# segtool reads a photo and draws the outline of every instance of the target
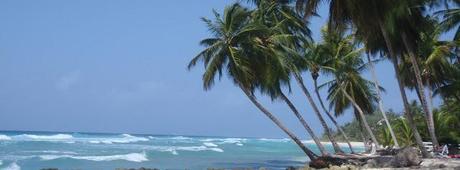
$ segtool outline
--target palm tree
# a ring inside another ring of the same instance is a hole
[[[328,154],[327,152],[319,139],[305,120],[298,110],[281,89],[283,85],[289,86],[290,71],[295,65],[288,60],[286,60],[287,51],[285,50],[302,43],[304,36],[309,36],[309,30],[303,27],[301,19],[294,12],[290,7],[285,4],[274,3],[271,1],[261,1],[256,4],[257,8],[252,15],[254,22],[256,22],[267,27],[268,36],[262,36],[253,44],[254,48],[249,53],[254,56],[261,56],[257,58],[253,57],[248,61],[252,63],[253,69],[257,71],[255,75],[258,81],[257,85],[263,94],[268,94],[273,100],[278,98],[285,102],[307,131],[315,142],[323,156]],[[294,36],[298,34],[303,36]],[[260,58],[264,58],[262,62]]]
[[[310,70],[311,76],[314,82],[315,93],[323,110],[331,121],[335,126],[340,133],[341,133],[349,147],[351,153],[355,153],[348,137],[336,120],[325,106],[325,105],[321,96],[319,92],[318,82],[318,78],[320,75],[320,71],[323,71],[323,66],[328,62],[328,58],[323,55],[322,53],[323,49],[321,45],[311,44],[306,49],[305,56],[304,67]],[[323,34],[325,33],[323,28]]]
[[[368,113],[372,113],[374,108],[373,104],[377,99],[372,85],[373,84],[361,77],[360,73],[366,69],[366,66],[364,62],[361,58],[362,48],[356,49],[356,42],[352,42],[353,35],[344,36],[343,30],[334,30],[336,31],[329,32],[323,31],[323,36],[324,42],[321,44],[323,48],[322,56],[330,59],[324,67],[334,76],[334,79],[324,84],[329,86],[328,93],[329,91],[328,98],[334,108],[336,114],[342,114],[346,108],[351,106],[355,108],[355,112],[369,135],[373,141],[378,147],[378,142],[375,136],[367,122],[364,115],[364,112]]]
[[[460,39],[460,10],[459,5],[460,7],[460,2],[459,0],[455,0],[451,3],[455,4],[456,8],[449,8],[445,9],[435,12],[436,15],[444,17],[442,21],[439,25],[442,31],[446,32],[455,29],[455,34],[453,38],[454,41],[459,41]],[[459,49],[456,46],[455,50],[457,61],[457,63],[460,63],[460,57],[459,53],[460,53]]]
[[[322,155],[327,155],[327,152],[323,145],[298,110],[280,88],[284,85],[289,86],[290,68],[295,67],[289,60],[283,60],[286,56],[286,49],[300,45],[304,41],[303,37],[309,37],[310,32],[307,28],[303,27],[303,22],[299,16],[288,5],[284,4],[274,3],[274,1],[261,1],[256,4],[257,8],[252,15],[253,21],[265,25],[268,29],[269,35],[264,37],[259,37],[258,41],[253,44],[255,49],[250,52],[255,56],[264,56],[265,60],[265,64],[257,60],[249,60],[253,63],[254,69],[259,71],[255,74],[258,80],[257,84],[262,93],[267,94],[273,99],[271,100],[278,98],[285,102],[317,145]],[[250,59],[255,59],[254,57]]]
[[[391,37],[385,22],[386,17],[390,13],[390,9],[394,8],[394,4],[397,4],[399,0],[389,0],[385,1],[369,0],[353,0],[348,1],[330,0],[329,4],[329,28],[338,27],[345,27],[350,24],[351,24],[359,30],[360,36],[365,37],[366,46],[370,39],[377,36],[384,40],[384,44],[377,47],[387,54],[393,63],[393,68],[397,74],[398,69],[397,49],[392,37]],[[405,112],[404,112],[410,126],[414,133],[414,137],[419,148],[421,150],[424,157],[429,157],[429,154],[424,147],[423,142],[413,120],[413,114],[410,109],[406,94],[404,89],[404,85],[399,75],[395,74],[397,79],[400,92],[403,101]],[[305,18],[316,14],[316,10],[321,1],[322,0],[297,0],[297,9],[306,16]],[[381,35],[375,34],[380,32]]]
[[[388,131],[393,141],[396,148],[398,148],[400,147],[398,141],[391,125],[386,115],[385,111],[383,107],[383,103],[379,88],[379,86],[380,86],[376,75],[374,66],[373,61],[371,61],[370,55],[371,54],[367,53],[367,57],[370,68],[374,83],[377,94],[378,105],[381,113],[388,128]]]
[[[257,35],[258,32],[263,32],[265,28],[260,28],[259,25],[250,23],[250,18],[251,12],[237,3],[225,8],[223,16],[214,11],[215,17],[215,22],[205,18],[202,19],[214,36],[203,40],[199,43],[207,47],[189,62],[188,68],[190,69],[195,66],[198,62],[203,62],[205,66],[205,70],[203,77],[204,89],[208,90],[213,86],[216,75],[222,76],[222,72],[226,71],[229,76],[233,81],[244,93],[254,105],[290,137],[305,153],[312,161],[318,156],[305,146],[295,134],[294,134],[286,127],[269,111],[261,104],[258,101],[254,94],[255,83],[254,73],[248,61],[249,56],[244,53],[250,49],[244,49],[254,41],[252,35]]]
[[[300,87],[305,96],[306,96],[309,103],[312,107],[325,131],[325,133],[331,142],[336,153],[343,153],[343,152],[340,148],[335,139],[332,135],[331,129],[329,128],[321,114],[312,97],[310,93],[303,82],[303,78],[301,77],[300,73],[294,73],[294,77],[295,77],[297,83]]]
[[[322,126],[328,138],[331,142],[335,152],[338,153],[344,153],[340,148],[333,136],[331,131],[321,114],[309,91],[306,87],[303,81],[301,74],[301,69],[296,64],[292,64],[287,67],[290,71],[299,86],[306,97],[309,103],[312,107]],[[296,50],[299,44],[297,43],[290,43],[294,45],[283,48],[290,54],[280,55],[279,61],[289,61],[292,63],[298,63],[296,57],[292,57],[297,55]],[[281,12],[282,15],[289,18],[290,20],[294,19],[295,22],[290,22],[290,28],[282,27],[281,25],[281,32],[285,32],[289,31],[293,29],[298,29],[305,28],[305,24],[299,20],[300,21],[295,20],[298,17],[286,16],[289,14],[295,15],[293,10],[288,12]],[[276,2],[278,1],[254,1],[259,6],[265,4],[285,4],[285,1]],[[303,33],[298,36],[304,35],[310,31],[300,31]],[[277,25],[285,21],[283,19],[281,22],[275,23]],[[278,15],[275,15],[275,19]]]
[[[435,11],[435,15],[440,16],[442,17],[442,21],[440,24],[441,29],[446,32],[452,30],[456,31],[455,32],[453,39],[454,40],[456,41],[460,39],[460,10],[459,5],[460,7],[460,1],[458,0],[454,0],[450,3],[456,4],[455,5],[456,8],[449,8],[440,10],[436,12]]]
[[[416,50],[421,38],[420,33],[427,29],[431,29],[432,25],[428,17],[423,15],[424,5],[423,0],[422,2],[416,1],[409,1],[399,1],[391,5],[393,5],[388,12],[386,19],[389,27],[393,32],[393,34],[400,34],[400,41],[402,41],[403,46],[405,50],[404,52],[408,57],[412,65],[412,69],[414,73],[417,87],[423,109],[425,113],[425,119],[427,123],[428,127],[428,131],[432,142],[434,147],[438,147],[439,145],[435,132],[435,129],[432,111],[428,104],[426,97],[425,90],[422,79],[422,73],[418,64]]]

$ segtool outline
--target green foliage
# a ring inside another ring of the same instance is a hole
[[[441,143],[460,143],[460,69],[459,30],[460,12],[458,8],[460,1],[456,0],[451,3],[442,3],[436,0],[390,0],[386,1],[370,0],[351,0],[347,1],[335,0],[247,0],[255,4],[254,8],[247,8],[237,3],[227,6],[222,14],[214,12],[214,19],[202,18],[211,34],[210,38],[203,39],[200,43],[206,48],[190,61],[188,68],[192,68],[198,63],[204,63],[203,84],[205,91],[214,86],[214,80],[226,74],[238,86],[252,95],[257,90],[273,99],[279,98],[283,88],[290,89],[291,75],[300,76],[303,71],[309,71],[316,82],[321,73],[333,79],[320,87],[328,87],[327,98],[336,115],[340,116],[352,105],[344,95],[342,89],[346,91],[363,110],[369,114],[366,118],[372,130],[378,137],[379,142],[385,146],[390,146],[394,144],[388,130],[383,121],[380,113],[373,113],[376,100],[376,87],[362,76],[367,67],[362,55],[363,51],[389,56],[391,46],[393,62],[401,68],[398,73],[402,78],[401,87],[420,90],[426,88],[435,95],[439,95],[445,103],[433,111],[436,133]],[[316,9],[321,2],[329,2],[329,12],[328,25],[322,31],[322,42],[313,43],[305,18],[316,15]],[[413,132],[405,118],[391,111],[387,115],[401,146],[415,145]],[[409,108],[412,112],[404,114],[414,116],[416,126],[424,141],[430,141],[423,110],[414,100]],[[359,141],[368,139],[358,118],[342,127],[352,140]],[[447,30],[457,31],[452,41],[439,40]],[[433,16],[426,12],[426,8],[441,7],[440,3],[446,6]],[[416,62],[409,62],[406,54],[408,50],[414,52],[417,57]],[[420,74],[425,87],[415,86],[415,74]],[[410,45],[405,49],[401,39],[401,33],[407,36]],[[415,73],[411,67],[417,65],[422,69],[421,73]],[[336,133],[335,138],[344,140],[340,134]],[[447,8],[452,4],[457,5],[454,9]]]
[[[456,104],[453,99],[442,105],[434,111],[434,117],[436,132],[440,143],[451,143],[456,144],[460,143],[460,106]],[[401,146],[411,146],[415,145],[412,131],[404,117],[391,111],[386,113],[396,134],[398,141]],[[393,146],[394,144],[389,133],[389,131],[384,124],[380,113],[375,113],[366,117],[374,132],[377,134],[379,142],[384,146]],[[421,107],[414,100],[411,104],[411,108],[414,114],[418,129],[424,141],[430,141],[429,135],[426,129],[426,124],[424,120],[424,114]],[[361,128],[358,121],[355,118],[353,121],[342,126],[345,131],[353,141],[362,141],[361,132]],[[339,133],[335,133],[338,139],[343,140]]]

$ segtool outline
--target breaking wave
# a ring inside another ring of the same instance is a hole
[[[0,133],[0,140],[11,140],[11,137],[5,135],[1,135]]]
[[[123,134],[122,133],[121,138],[102,138],[92,139],[88,141],[89,143],[98,144],[104,144],[125,143],[132,143],[136,142],[149,141],[149,139],[147,138],[142,137],[138,137],[127,134]]]
[[[262,141],[271,142],[288,142],[291,140],[287,138],[277,139],[265,138],[261,138],[258,140]]]
[[[120,155],[116,155],[98,156],[84,156],[64,155],[44,155],[38,156],[43,160],[51,160],[64,158],[75,159],[83,160],[96,161],[107,161],[122,160],[134,162],[141,162],[148,161],[147,156],[145,152],[141,152],[143,153],[132,153]]]
[[[68,134],[64,134],[48,135],[37,135],[24,134],[20,135],[14,136],[12,138],[15,140],[25,140],[42,141],[56,141],[69,140],[73,139],[73,136]]]
[[[209,138],[207,139],[203,139],[200,141],[205,142],[214,142],[218,144],[234,144],[238,146],[243,146],[243,143],[247,141],[247,139],[241,138]]]
[[[3,170],[19,170],[22,168],[15,162],[12,163],[7,166],[8,167],[3,168]]]
[[[219,146],[215,144],[210,142],[206,142],[202,144],[208,147],[215,147]]]

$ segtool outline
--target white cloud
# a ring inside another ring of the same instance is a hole
[[[58,79],[56,83],[56,87],[58,90],[65,91],[69,90],[72,86],[76,84],[80,78],[80,71],[78,70],[74,71],[73,71],[62,76]]]

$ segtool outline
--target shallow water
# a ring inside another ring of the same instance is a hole
[[[243,138],[213,137],[173,136],[118,134],[72,133],[28,132],[0,132],[0,169],[35,169],[48,168],[71,169],[100,169],[133,168],[145,167],[165,169],[205,169],[209,167],[218,168],[257,167],[266,167],[272,169],[283,169],[289,166],[302,166],[308,159],[293,142],[287,139]],[[317,154],[318,150],[312,141],[307,140],[303,142]],[[329,143],[324,146],[331,152],[333,148]],[[356,146],[356,150],[363,150],[363,146]],[[345,145],[342,145],[343,150],[348,151]]]

